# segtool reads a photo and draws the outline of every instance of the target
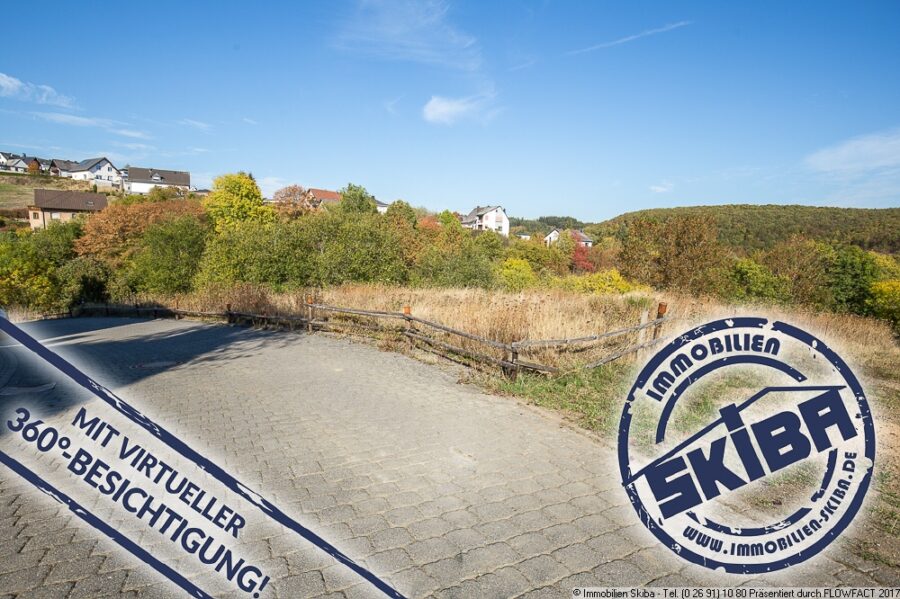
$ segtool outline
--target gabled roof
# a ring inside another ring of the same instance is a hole
[[[104,209],[107,205],[107,199],[106,195],[98,193],[56,190],[34,189],[34,206],[46,209],[53,209],[79,211],[98,211]]]
[[[21,159],[27,163],[31,163],[31,162],[36,160],[42,166],[49,167],[50,161],[51,160],[47,159],[33,156],[22,155]]]
[[[76,169],[78,162],[74,161],[59,159],[53,159],[51,162],[51,167],[55,166],[61,170],[69,172]]]
[[[593,243],[593,240],[582,231],[580,230],[572,230],[572,234],[576,241],[581,242],[589,242]]]
[[[338,192],[328,190],[313,188],[308,188],[308,193],[321,202],[339,202],[341,199],[341,194]]]
[[[96,158],[91,158],[83,160],[75,164],[74,168],[71,170],[76,172],[81,171],[86,171],[90,169],[97,164],[105,160],[112,165],[111,161],[104,157],[98,157]]]
[[[463,224],[466,224],[476,222],[478,218],[482,216],[497,209],[503,210],[501,206],[488,206],[482,207],[477,205],[470,213],[461,219]]]
[[[190,172],[146,168],[130,166],[128,169],[128,182],[151,183],[156,183],[190,187]]]
[[[377,207],[389,207],[389,204],[382,202],[376,199],[374,200]]]
[[[4,158],[5,159],[18,158],[19,156],[18,154],[7,152],[0,151],[0,157]]]
[[[543,238],[546,239],[552,235],[553,235],[554,232],[558,234],[560,233],[559,229],[555,228],[554,228]]]

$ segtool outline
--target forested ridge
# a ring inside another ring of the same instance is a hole
[[[895,254],[900,253],[900,208],[870,209],[802,206],[796,205],[736,205],[659,208],[629,212],[603,222],[585,226],[585,231],[596,238],[611,237],[622,238],[626,233],[629,224],[642,219],[663,221],[676,217],[709,217],[715,222],[720,242],[742,253],[770,249],[779,243],[798,236],[817,241],[849,243],[869,250]]]

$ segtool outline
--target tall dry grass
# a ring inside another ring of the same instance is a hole
[[[221,311],[230,304],[235,311],[274,314],[304,314],[307,293],[313,295],[317,303],[368,310],[401,312],[404,306],[410,306],[413,315],[504,343],[525,340],[581,337],[638,324],[645,309],[653,319],[658,302],[666,302],[675,320],[662,330],[670,335],[714,319],[745,315],[784,320],[812,332],[879,378],[896,379],[895,367],[900,351],[894,334],[887,323],[853,315],[828,313],[796,307],[729,303],[671,293],[646,292],[621,295],[592,295],[560,290],[529,290],[517,293],[477,289],[412,288],[378,285],[353,284],[314,290],[299,290],[280,293],[249,285],[220,289],[210,289],[186,295],[138,299],[194,310]],[[590,348],[576,355],[534,350],[526,359],[534,359],[550,365],[567,367],[634,343],[643,338],[638,334],[630,334]],[[478,349],[499,357],[505,356],[464,340],[446,338],[470,349]],[[366,321],[332,314],[327,316],[334,324]],[[402,328],[403,324],[397,321],[395,328]]]

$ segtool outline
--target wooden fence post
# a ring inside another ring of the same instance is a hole
[[[313,297],[310,293],[306,296],[307,310],[307,329],[308,333],[311,333],[313,329],[312,320],[313,322],[314,316]]]
[[[404,305],[402,310],[404,318],[406,321],[406,333],[412,333],[414,329],[412,320],[411,319],[411,306],[407,305]],[[411,337],[407,335],[407,339],[411,346],[415,348],[415,340]]]
[[[510,370],[509,375],[512,381],[516,381],[519,371],[520,367],[518,361],[518,354],[519,356],[518,347],[514,344],[510,344],[511,352],[511,362],[515,365]]]
[[[231,310],[233,304],[230,303],[226,304],[225,312],[226,322],[230,325],[233,321]]]
[[[660,302],[657,311],[656,320],[660,320],[664,318],[667,312],[667,303],[663,302]],[[657,324],[654,328],[653,338],[654,340],[658,338],[660,334],[661,330],[661,324]]]

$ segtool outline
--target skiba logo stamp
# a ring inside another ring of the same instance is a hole
[[[618,441],[620,470],[624,487],[641,521],[661,542],[683,558],[707,567],[733,573],[759,573],[786,568],[807,560],[823,550],[849,526],[859,510],[870,483],[875,456],[875,432],[867,399],[858,380],[839,354],[808,333],[787,323],[758,318],[736,318],[708,323],[678,337],[650,359],[631,388],[621,418]]]

